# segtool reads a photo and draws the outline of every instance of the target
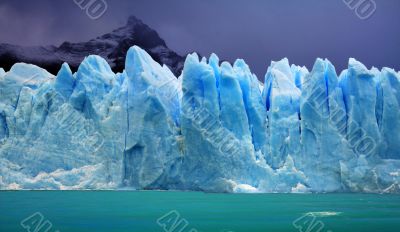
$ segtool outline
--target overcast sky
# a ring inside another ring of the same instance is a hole
[[[92,20],[71,0],[0,0],[0,42],[24,45],[58,45],[65,41],[85,41],[110,31],[125,24],[129,15],[135,15],[157,31],[170,48],[182,55],[196,50],[204,56],[214,52],[222,59],[232,61],[237,58],[244,58],[256,74],[263,77],[271,60],[278,60],[287,56],[291,63],[311,67],[317,57],[328,58],[336,65],[338,73],[345,68],[349,57],[354,57],[369,66],[388,66],[400,70],[400,0],[376,0],[377,11],[367,20],[360,20],[353,10],[349,9],[342,0],[175,0],[106,0],[108,8],[104,16],[97,20]]]

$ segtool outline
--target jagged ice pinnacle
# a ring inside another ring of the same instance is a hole
[[[369,70],[357,60],[350,59],[348,68],[338,76],[333,65],[327,60],[317,59],[310,73],[305,67],[290,65],[287,59],[271,63],[265,77],[265,83],[261,84],[243,60],[238,60],[232,65],[227,62],[220,62],[215,53],[208,59],[192,54],[187,56],[181,77],[176,78],[167,66],[161,66],[136,45],[128,50],[124,72],[114,73],[107,62],[99,56],[88,56],[81,64],[76,73],[72,73],[68,64],[64,63],[56,77],[36,66],[22,63],[16,64],[7,72],[0,68],[0,189],[149,189],[192,190],[222,192],[372,192],[399,193],[400,161],[400,74],[389,68]]]

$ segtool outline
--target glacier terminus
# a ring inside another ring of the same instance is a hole
[[[347,69],[338,74],[329,60],[317,59],[311,71],[304,67],[290,65],[288,59],[271,63],[265,76],[265,82],[261,83],[242,59],[237,60],[233,63],[221,62],[214,53],[208,58],[200,58],[195,53],[187,56],[182,73],[178,78],[166,65],[161,65],[137,45],[128,50],[123,73],[114,73],[105,59],[95,55],[87,56],[74,74],[65,62],[56,77],[40,67],[19,62],[6,72],[0,68],[0,190],[26,189],[48,190],[115,189],[150,190],[180,190],[242,193],[289,192],[297,193],[320,192],[400,193],[400,74],[391,68],[369,69],[354,59],[350,59]]]

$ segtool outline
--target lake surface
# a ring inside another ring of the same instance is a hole
[[[394,195],[340,194],[210,194],[192,192],[168,192],[146,191],[140,192],[118,191],[0,191],[0,232],[25,231],[47,232],[114,231],[145,232],[159,231],[178,232],[226,232],[279,231],[321,232],[358,231],[363,232],[372,231],[377,232],[392,231],[400,231],[400,196]]]

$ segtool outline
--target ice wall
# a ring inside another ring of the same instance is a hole
[[[233,63],[221,62],[214,53],[209,59],[192,54],[187,57],[182,74],[178,79],[166,66],[160,66],[141,48],[135,46],[128,50],[124,72],[115,74],[105,60],[97,56],[89,56],[82,63],[76,73],[72,73],[67,63],[62,66],[57,76],[53,76],[41,68],[27,64],[15,64],[9,72],[0,69],[0,189],[158,189],[224,192],[378,192],[399,193],[400,137],[397,133],[400,128],[400,74],[389,68],[369,70],[357,60],[350,59],[348,69],[337,75],[335,68],[328,60],[317,59],[310,73],[305,67],[290,65],[287,59],[271,63],[265,77],[265,83],[261,84],[242,59]]]

